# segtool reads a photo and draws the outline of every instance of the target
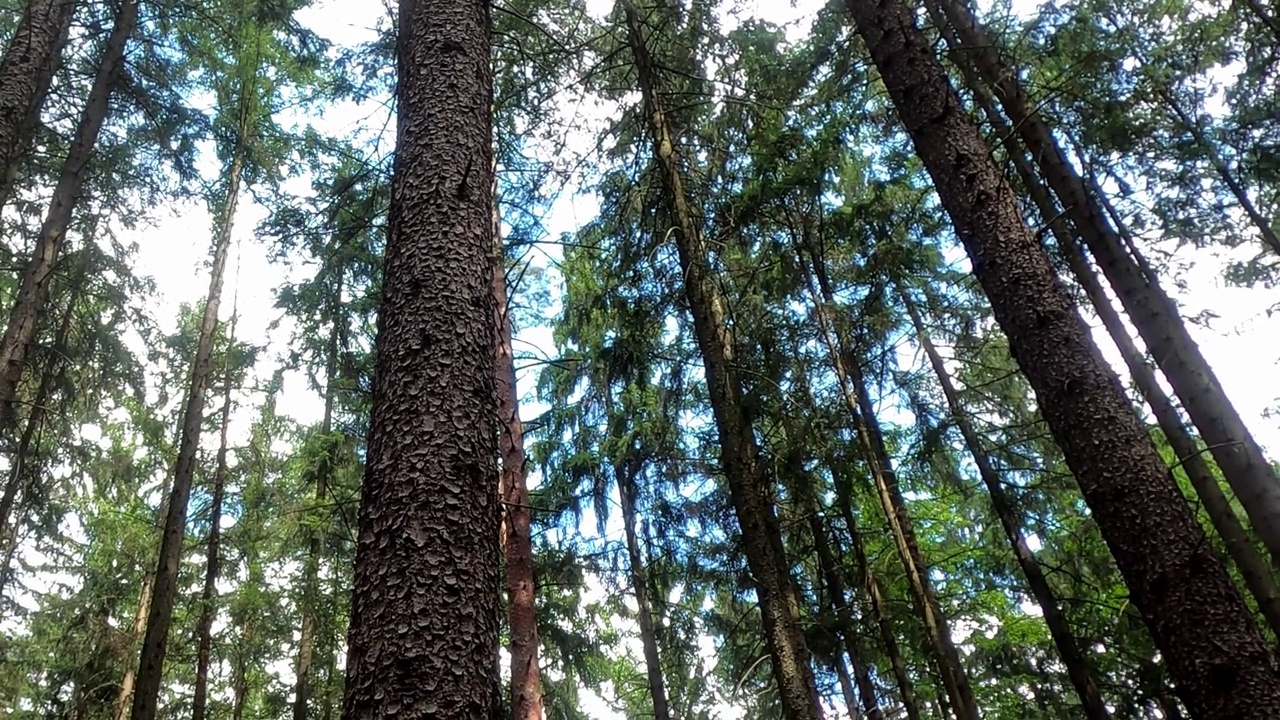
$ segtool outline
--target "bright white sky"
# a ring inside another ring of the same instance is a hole
[[[1220,280],[1223,263],[1207,251],[1185,250],[1183,255],[1194,260],[1194,268],[1181,278],[1189,289],[1179,297],[1188,316],[1209,308],[1220,316],[1212,330],[1196,327],[1191,330],[1240,411],[1262,443],[1272,449],[1280,448],[1280,430],[1262,414],[1276,403],[1280,388],[1276,373],[1280,319],[1267,317],[1264,310],[1277,299],[1273,291],[1224,287]],[[153,305],[158,319],[171,328],[179,303],[195,303],[206,293],[207,281],[202,265],[207,257],[210,220],[203,208],[189,205],[171,216],[157,218],[156,226],[128,234],[125,239],[139,242],[139,271],[154,277],[159,288]],[[241,340],[269,346],[269,356],[284,351],[289,343],[287,326],[268,336],[267,325],[278,317],[273,295],[282,271],[268,261],[267,250],[253,239],[253,228],[266,212],[246,197],[236,223],[235,235],[239,240],[239,258],[232,257],[223,316],[229,315],[231,292],[238,292]],[[365,0],[327,0],[302,14],[303,22],[332,41],[351,45],[371,38],[383,5]],[[792,6],[776,1],[746,2],[740,17],[754,16],[781,23],[802,20],[791,29],[793,39],[804,33],[821,0],[801,0]],[[574,230],[594,216],[595,202],[566,192],[544,219],[550,239]],[[318,128],[337,135],[362,126],[381,126],[382,115],[370,115],[374,110],[341,105],[321,118],[306,119]],[[320,403],[300,376],[289,379],[279,410],[307,423],[318,419]],[[549,356],[554,351],[547,328],[523,329],[519,339],[525,349]],[[592,0],[588,3],[594,15],[604,16],[612,4],[610,0]],[[252,407],[240,411],[244,421],[233,435],[246,437]],[[1118,358],[1105,333],[1099,333],[1099,342],[1118,367]],[[601,718],[614,717],[601,702],[591,709]],[[571,145],[585,149],[590,141],[584,135]],[[531,377],[522,377],[522,390],[532,392]],[[620,528],[610,527],[608,535],[617,540]],[[528,418],[539,410],[529,405],[523,414]],[[271,368],[259,368],[259,377],[268,376]],[[304,180],[296,186],[301,190],[309,184]],[[583,526],[595,526],[589,517]],[[291,674],[286,666],[280,673]]]

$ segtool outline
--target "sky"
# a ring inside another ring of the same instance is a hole
[[[1280,317],[1268,317],[1265,309],[1276,301],[1273,291],[1225,287],[1221,280],[1222,258],[1207,250],[1183,250],[1181,256],[1191,261],[1190,270],[1180,277],[1187,289],[1176,296],[1188,317],[1210,309],[1219,316],[1210,329],[1193,325],[1192,332],[1238,409],[1263,445],[1274,451],[1280,448],[1280,428],[1263,414],[1277,404],[1280,388],[1275,366],[1280,352]],[[159,213],[153,225],[122,234],[124,240],[138,242],[138,271],[156,278],[157,292],[153,300],[154,315],[171,328],[180,303],[197,303],[207,290],[207,278],[203,268],[209,248],[210,218],[200,205],[186,205],[171,213]],[[255,239],[253,229],[266,210],[245,196],[234,229],[238,249],[231,260],[222,317],[229,317],[232,293],[238,300],[240,339],[267,346],[269,358],[285,351],[289,342],[288,327],[269,333],[268,326],[281,315],[274,307],[274,293],[282,270],[268,260],[268,249]],[[372,38],[378,16],[386,12],[383,4],[364,0],[323,0],[302,14],[301,22],[335,43],[352,44]],[[791,4],[762,0],[743,3],[742,17],[753,16],[791,25],[791,37],[800,38],[821,1],[806,0]],[[549,239],[572,232],[595,216],[595,199],[566,192],[547,212],[544,223]],[[305,423],[318,419],[322,403],[299,374],[288,378],[278,409]],[[328,111],[323,118],[304,118],[320,129],[337,134],[383,122],[370,108],[347,105]],[[517,350],[536,355],[554,355],[548,328],[524,328],[517,339]],[[254,407],[242,407],[231,442],[245,438]],[[1120,368],[1118,355],[1104,332],[1095,333],[1109,359]],[[590,11],[600,17],[609,11],[613,0],[588,0]],[[532,399],[532,373],[521,373],[521,390]],[[535,401],[524,405],[523,417],[530,418],[542,409]],[[602,702],[592,709],[599,718],[620,717],[610,714]],[[585,149],[592,140],[584,134],[570,145]],[[621,536],[616,523],[605,530],[613,541]],[[261,378],[271,373],[269,362],[256,371]],[[593,518],[584,518],[583,528],[594,527]],[[295,184],[300,191],[310,184],[305,179]],[[545,248],[553,256],[557,248]]]

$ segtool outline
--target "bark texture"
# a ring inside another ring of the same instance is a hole
[[[810,720],[823,717],[806,641],[799,620],[798,600],[786,555],[765,469],[762,465],[751,421],[742,403],[742,385],[736,369],[734,339],[728,326],[725,300],[708,266],[707,247],[691,209],[676,149],[676,138],[659,93],[657,70],[647,47],[636,6],[626,0],[622,4],[626,20],[628,41],[635,62],[654,155],[660,174],[683,276],[684,291],[690,310],[702,360],[720,446],[721,464],[740,529],[747,562],[758,598],[765,638],[785,720]]]
[[[494,385],[496,338],[493,301],[492,84],[490,61],[490,4],[482,0],[404,0],[399,6],[397,114],[398,134],[377,341],[374,397],[359,522],[343,716],[345,720],[467,718],[491,720],[500,716],[499,633],[499,499],[495,489],[498,429]]]
[[[1245,605],[1146,434],[1115,375],[1106,366],[1048,258],[1019,215],[1017,201],[907,6],[900,0],[847,0],[847,5],[906,128],[971,259],[973,271],[990,300],[997,321],[1008,336],[1012,353],[1032,386],[1048,426],[1057,440],[1139,609],[1189,709],[1198,717],[1266,718],[1280,716],[1280,674]]]
[[[100,130],[108,114],[111,96],[123,72],[126,45],[136,26],[138,13],[137,0],[123,0],[103,49],[87,101],[79,120],[32,255],[24,271],[0,346],[0,437],[12,434],[18,412],[15,406],[18,385],[23,375],[27,354],[34,339],[39,319],[47,301],[51,276],[62,248],[76,207],[81,197]]]
[[[1280,478],[1228,398],[1178,313],[1177,307],[1152,273],[1143,272],[1142,261],[1107,220],[1101,194],[1092,193],[1071,164],[1033,102],[1016,79],[1016,73],[1004,63],[991,37],[964,4],[955,0],[931,0],[945,16],[959,43],[957,59],[969,62],[996,95],[1021,140],[1039,164],[1040,172],[1096,261],[1193,422],[1201,434],[1275,563],[1280,563]]]
[[[0,209],[9,201],[20,164],[29,150],[47,94],[61,61],[75,7],[75,0],[28,0],[0,63]]]
[[[523,427],[519,413],[519,398],[513,348],[513,332],[509,312],[504,261],[495,262],[492,284],[498,340],[495,364],[495,387],[500,426],[499,453],[501,460],[501,482],[505,530],[503,541],[506,563],[511,680],[511,720],[541,720],[543,714],[535,598],[534,556],[531,532],[532,515],[527,482],[527,462],[523,441]],[[499,242],[498,257],[503,257]]]

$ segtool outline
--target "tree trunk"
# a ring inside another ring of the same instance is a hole
[[[0,546],[4,551],[4,561],[0,568],[0,597],[4,594],[13,574],[12,558],[16,552],[20,528],[25,522],[26,508],[19,505],[20,499],[24,502],[41,478],[40,466],[35,449],[38,434],[48,411],[47,407],[53,388],[58,385],[67,368],[66,358],[66,346],[75,312],[84,289],[88,259],[79,259],[70,282],[71,291],[53,342],[53,350],[44,367],[17,448],[11,459],[11,467],[3,491],[0,495]],[[22,511],[15,514],[15,506]]]
[[[898,0],[848,1],[848,5],[901,118],[972,261],[974,273],[991,302],[995,318],[1008,337],[1011,351],[1035,392],[1037,401],[1129,588],[1188,705],[1197,716],[1260,718],[1280,716],[1280,675],[1246,607],[1153,446],[1116,377],[1106,365],[1043,249],[1021,220],[1014,195],[907,7]]]
[[[963,4],[954,0],[929,0],[938,4],[962,44],[960,53],[991,86],[1025,146],[1038,161],[1043,176],[1119,297],[1120,301],[1218,463],[1275,564],[1280,564],[1280,479],[1226,395],[1177,312],[1176,305],[1161,288],[1154,277],[1145,277],[1135,258],[1127,253],[1121,238],[1107,221],[1098,199],[1090,193],[1010,69],[1004,65],[991,38]]]
[[[928,334],[919,311],[907,293],[898,289],[912,321],[919,341],[939,381],[953,421],[960,433],[989,494],[994,513],[999,521],[1033,597],[1041,608],[1044,619],[1087,717],[1093,720],[1105,720],[1110,717],[1091,670],[1082,654],[1058,599],[1027,543],[1014,503],[1006,493],[999,477],[976,432],[965,413],[956,389],[941,357]]]
[[[842,658],[838,654],[833,658],[832,666],[837,676],[847,713],[850,720],[861,720],[862,715],[848,670]]]
[[[808,245],[807,250],[812,261],[812,276],[807,278],[818,318],[818,324],[829,350],[848,410],[853,418],[865,461],[870,471],[881,507],[886,517],[899,559],[903,566],[916,610],[924,624],[935,659],[939,667],[945,690],[958,714],[958,720],[976,720],[980,714],[946,619],[940,607],[914,533],[913,523],[899,486],[892,460],[889,456],[859,362],[847,340],[836,329],[830,312],[834,304],[834,293],[819,255]],[[819,293],[814,291],[812,278],[817,280]]]
[[[861,584],[868,596],[886,654],[889,658],[893,673],[898,686],[908,720],[920,720],[921,716],[914,686],[907,669],[905,660],[898,645],[888,604],[878,579],[869,563],[860,531],[857,524],[851,501],[849,483],[840,481],[840,476],[832,465],[832,471],[839,510],[850,535],[850,546],[854,554],[855,563]]]
[[[398,40],[397,142],[376,349],[374,396],[359,521],[343,718],[350,720],[392,716],[402,720],[497,717],[502,704],[499,673],[500,509],[495,487],[498,425],[494,384],[497,343],[493,306],[492,79],[490,63],[490,4],[482,0],[406,0],[400,4]]]
[[[13,191],[19,166],[30,148],[52,80],[60,66],[76,4],[75,0],[28,0],[0,63],[0,210],[6,205]]]
[[[78,124],[32,255],[25,268],[4,335],[0,340],[0,437],[10,435],[15,427],[17,387],[23,375],[27,354],[34,339],[39,319],[47,300],[50,279],[88,175],[90,162],[102,126],[108,114],[111,95],[123,72],[126,45],[136,25],[138,11],[137,0],[122,0],[113,29],[105,44],[88,98]]]
[[[656,71],[643,37],[637,10],[630,0],[622,0],[630,47],[633,55],[653,147],[654,160],[660,169],[669,218],[675,227],[674,238],[684,279],[683,283],[702,360],[719,441],[722,465],[735,513],[741,528],[743,546],[759,602],[766,642],[785,720],[809,720],[823,717],[808,650],[800,624],[798,602],[768,484],[750,419],[742,404],[742,385],[735,369],[734,340],[726,320],[725,300],[708,267],[707,248],[691,211],[676,153],[676,140],[658,92]]]
[[[1250,10],[1262,23],[1268,27],[1275,36],[1276,42],[1280,45],[1280,18],[1270,12],[1264,4],[1262,0],[1243,0]]]
[[[543,714],[535,601],[534,557],[531,532],[532,515],[527,484],[527,461],[523,443],[523,428],[519,414],[519,398],[513,352],[513,331],[509,313],[504,256],[500,240],[496,245],[498,261],[494,263],[492,286],[498,342],[495,360],[495,388],[500,427],[499,447],[503,512],[506,530],[503,540],[506,562],[506,579],[509,609],[512,720],[541,720]],[[497,217],[495,212],[494,233],[498,239]]]
[[[154,592],[154,573],[147,572],[141,589],[130,636],[131,640],[131,646],[136,646],[144,635]],[[131,702],[135,691],[137,675],[133,664],[127,664],[119,688],[113,720],[128,720]]]
[[[307,557],[304,565],[302,615],[299,634],[298,653],[295,668],[295,696],[292,708],[293,720],[307,720],[311,694],[309,686],[314,656],[317,613],[315,605],[320,594],[318,577],[322,560],[324,532],[319,527],[313,526],[308,529]],[[315,470],[314,489],[314,504],[321,508],[328,502],[329,486],[335,462],[331,440],[336,392],[339,347],[343,324],[342,299],[346,270],[342,261],[338,259],[335,271],[335,286],[331,291],[329,310],[330,334],[326,345],[324,407],[320,429],[324,444],[324,456]],[[333,254],[340,257],[344,238],[335,235]]]
[[[645,565],[636,531],[637,514],[635,506],[636,492],[636,476],[639,472],[639,462],[629,459],[615,464],[615,478],[617,482],[623,516],[623,523],[629,562],[630,579],[637,604],[637,612],[650,695],[652,701],[654,720],[671,720],[655,627],[650,606]]]
[[[137,689],[133,697],[131,720],[155,720],[170,627],[177,594],[177,585],[184,543],[188,508],[203,423],[207,389],[213,372],[213,348],[216,334],[221,296],[243,166],[241,147],[236,146],[227,169],[225,195],[218,216],[210,283],[202,318],[183,415],[179,448],[162,536],[155,580],[155,587],[137,674]]]
[[[209,673],[212,648],[212,628],[216,613],[216,585],[220,570],[221,521],[227,475],[228,433],[232,403],[232,388],[234,368],[231,355],[234,348],[236,315],[233,308],[224,373],[224,391],[220,422],[220,442],[216,457],[211,496],[210,527],[207,543],[206,567],[201,597],[201,612],[197,627],[198,641],[196,674],[192,705],[192,720],[204,720],[207,708]]]

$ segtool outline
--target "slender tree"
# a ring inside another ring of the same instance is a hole
[[[1021,219],[1015,197],[908,8],[897,0],[846,2],[900,118],[930,176],[964,246],[1018,364],[1030,382],[1052,434],[1058,442],[1139,609],[1176,682],[1184,703],[1197,715],[1261,718],[1280,713],[1280,676],[1247,609],[1144,430],[1115,375],[1108,369],[1045,253]]]
[[[498,668],[499,508],[495,484],[498,429],[494,385],[497,344],[493,304],[492,81],[490,63],[490,3],[477,0],[407,0],[399,6],[396,152],[377,341],[373,404],[359,520],[343,717],[347,720],[394,716],[399,718],[496,717],[501,703]]]

